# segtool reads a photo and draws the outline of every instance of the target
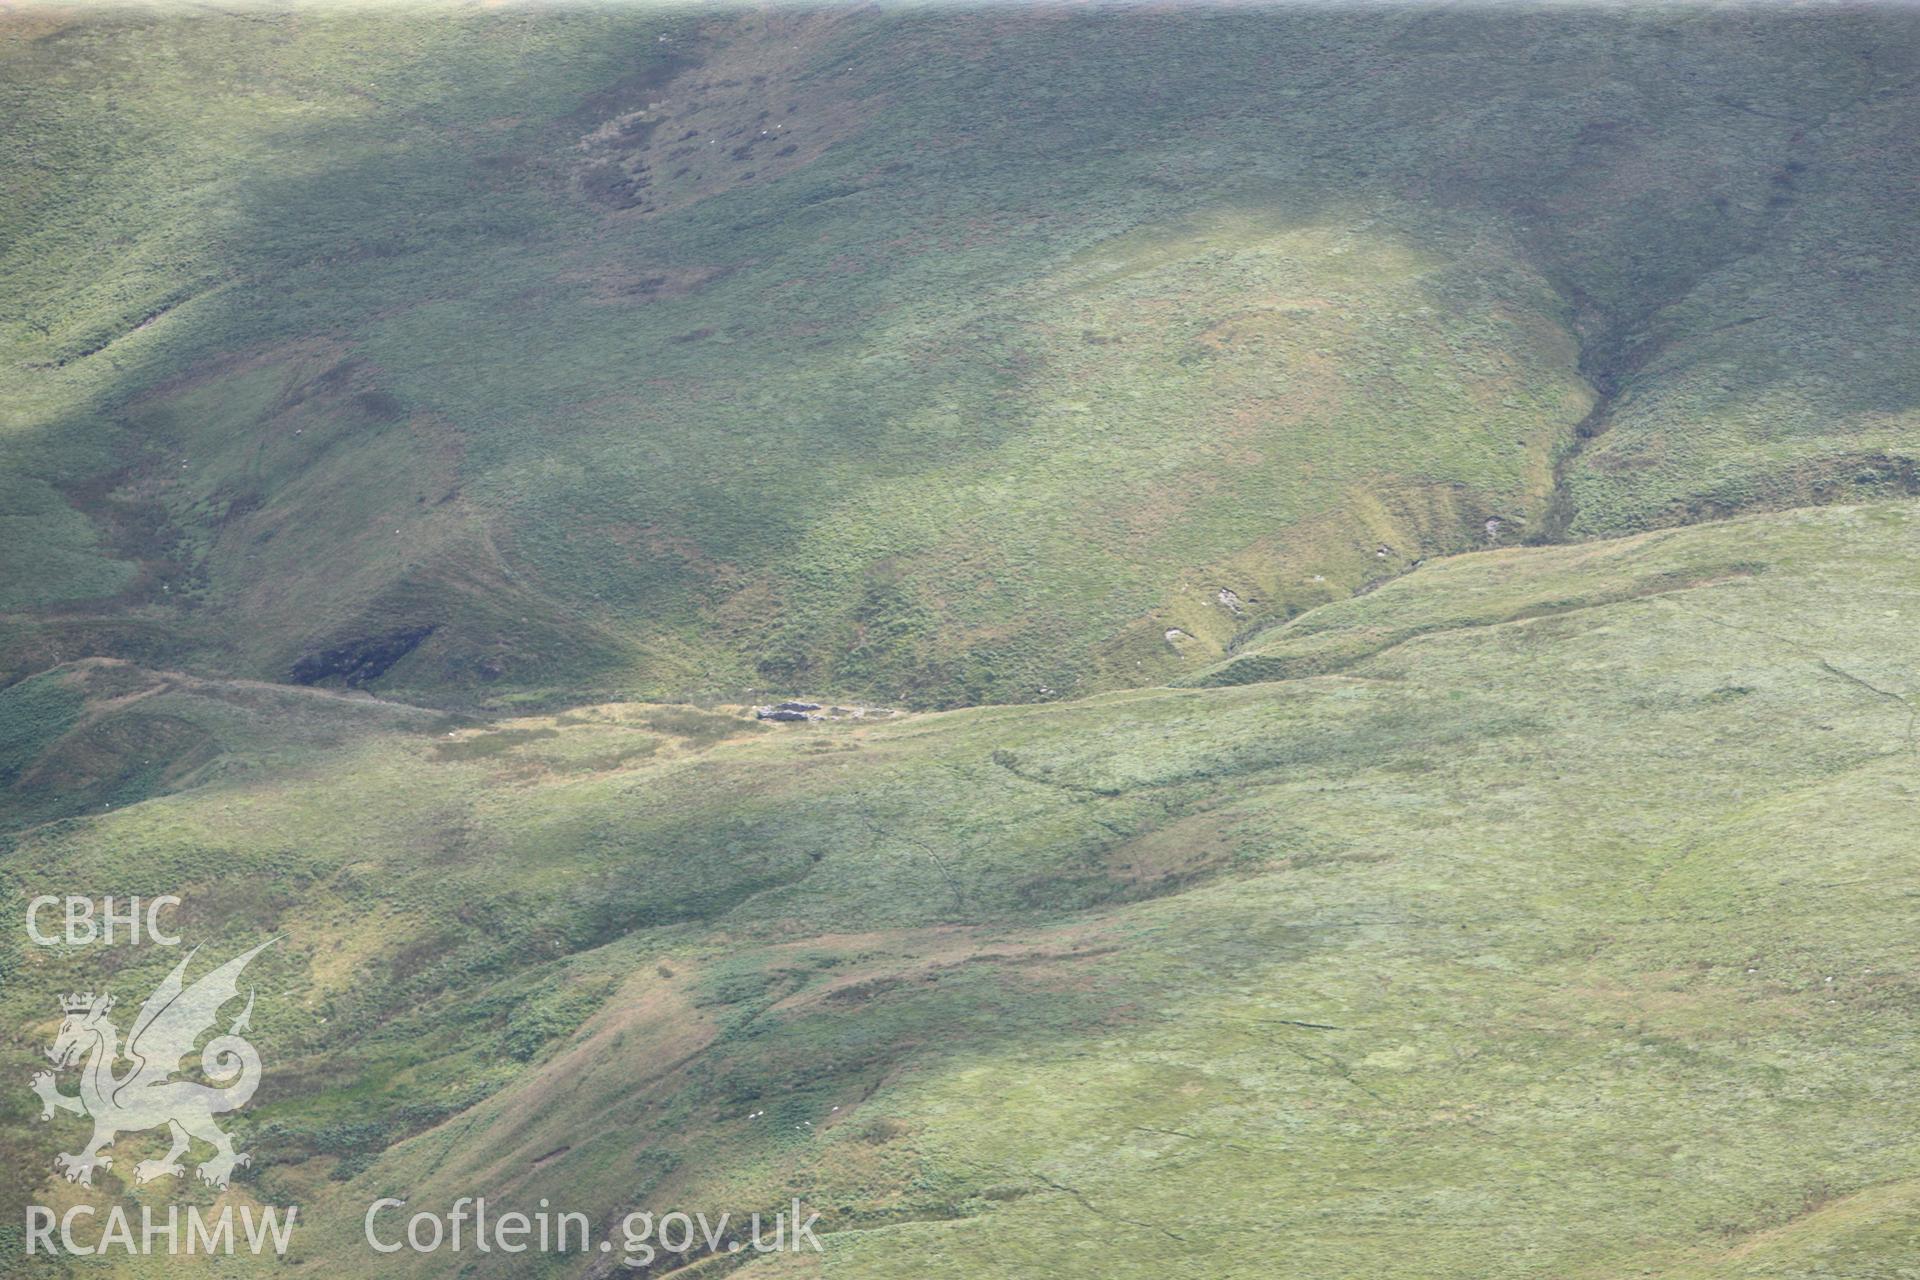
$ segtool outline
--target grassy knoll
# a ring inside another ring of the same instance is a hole
[[[222,741],[280,744],[271,769],[206,769],[179,791],[17,833],[8,861],[20,893],[72,883],[187,894],[195,937],[217,951],[276,930],[256,1023],[271,1073],[243,1127],[264,1161],[245,1193],[305,1205],[304,1265],[372,1272],[357,1215],[376,1193],[433,1205],[469,1193],[611,1213],[635,1206],[770,1209],[797,1194],[824,1213],[830,1252],[800,1273],[852,1276],[1298,1274],[1722,1277],[1903,1274],[1920,1165],[1914,1104],[1914,637],[1920,508],[1898,501],[1759,516],[1578,547],[1521,549],[1436,562],[1258,641],[1240,665],[1297,647],[1329,661],[1240,683],[832,724],[762,727],[724,712],[613,703],[489,724],[453,724],[368,699],[299,690],[227,723]],[[91,981],[99,960],[16,948],[8,958],[6,1070],[23,1073],[61,984]],[[173,684],[147,698],[198,724],[234,714],[235,688]],[[18,1168],[43,1168],[50,1137],[14,1100],[3,1138]],[[123,951],[115,987],[152,981],[169,958]],[[68,1194],[50,1173],[8,1189],[9,1200]],[[476,1275],[544,1274],[498,1256],[469,1259]],[[54,675],[85,695],[101,669]]]

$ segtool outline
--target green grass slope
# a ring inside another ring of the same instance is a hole
[[[604,1225],[629,1208],[767,1211],[797,1196],[822,1213],[828,1254],[744,1275],[1592,1277],[1902,1277],[1920,1173],[1914,901],[1918,505],[1892,501],[1772,514],[1573,547],[1513,549],[1438,561],[1262,639],[1236,666],[1312,655],[1246,682],[828,724],[765,726],[722,710],[612,703],[482,725],[447,723],[364,697],[193,682],[97,665],[42,677],[37,737],[8,745],[15,768],[43,768],[125,686],[216,739],[200,774],[139,803],[16,830],[6,862],[19,895],[81,883],[123,894],[182,891],[195,940],[230,951],[271,930],[255,1024],[270,1072],[242,1128],[259,1162],[235,1194],[302,1206],[301,1265],[334,1274],[447,1274],[446,1259],[374,1258],[360,1241],[360,1214],[377,1194],[442,1207],[459,1194],[580,1209]],[[6,959],[4,1069],[22,1078],[57,1017],[48,993],[95,981],[99,959],[15,946]],[[14,1182],[0,1214],[70,1196],[46,1162],[73,1124],[37,1125],[16,1093],[0,1130]],[[466,1275],[579,1275],[588,1259],[465,1256]],[[171,957],[121,950],[114,988],[145,989]],[[282,755],[256,770],[220,762],[271,747]]]
[[[103,654],[170,669],[371,687],[444,705],[816,690],[930,705],[1043,699],[1182,676],[1218,661],[1241,630],[1327,602],[1427,556],[1486,544],[1611,534],[1722,513],[1913,491],[1913,13],[1909,10],[1623,9],[731,10],[450,8],[205,12],[27,8],[5,14],[0,370],[1,671],[12,677]]]

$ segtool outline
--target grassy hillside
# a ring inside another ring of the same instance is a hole
[[[21,11],[6,16],[4,329],[5,661],[13,676],[98,653],[210,673],[364,685],[444,704],[813,691],[935,705],[1032,700],[1151,682],[1215,662],[1240,630],[1326,601],[1438,551],[1626,531],[1727,512],[1913,491],[1912,101],[1915,16],[1909,11],[1674,10],[682,11],[580,10]]]
[[[162,1139],[127,1136],[88,1192],[53,1171],[85,1124],[0,1088],[0,1268],[13,1266],[26,1204],[298,1203],[294,1265],[315,1275],[624,1275],[610,1257],[373,1255],[359,1224],[374,1197],[585,1210],[604,1233],[629,1209],[822,1213],[824,1257],[664,1257],[643,1274],[875,1277],[1377,1277],[1381,1280],[1912,1280],[1920,1196],[1920,844],[1912,824],[1920,734],[1920,402],[1915,9],[1744,7],[53,7],[0,9],[0,913],[43,893],[183,898],[173,923],[210,957],[280,938],[249,970],[265,1083],[234,1126],[256,1161],[226,1190],[129,1181]],[[179,959],[166,949],[45,949],[0,929],[0,1077],[26,1082],[60,1024],[54,993],[109,986],[129,1007]],[[801,693],[842,704],[819,723],[759,722],[751,705]],[[172,1276],[186,1264],[157,1259],[66,1272]]]
[[[303,1258],[335,1274],[397,1267],[359,1244],[359,1213],[376,1194],[435,1204],[482,1191],[500,1203],[549,1197],[606,1219],[632,1205],[767,1209],[797,1194],[825,1214],[830,1275],[1270,1275],[1276,1248],[1313,1274],[1551,1277],[1901,1276],[1920,1174],[1915,1094],[1914,628],[1920,507],[1894,502],[1763,516],[1573,548],[1517,549],[1438,562],[1281,632],[1341,660],[1322,675],[865,721],[769,727],[721,711],[617,703],[467,728],[370,700],[151,676],[97,664],[49,676],[83,701],[76,726],[37,749],[52,761],[113,714],[165,712],[220,744],[187,789],[20,833],[8,858],[22,894],[78,882],[208,904],[191,925],[215,952],[278,931],[256,1024],[271,1071],[244,1128],[264,1163],[243,1194],[304,1205]],[[100,957],[15,948],[5,1008],[15,1075],[54,1022],[43,993],[92,979]],[[16,1097],[5,1132],[14,1168],[41,1167],[48,1138]],[[155,980],[169,957],[121,951],[115,987]],[[49,1173],[6,1194],[58,1205],[72,1190]],[[575,1274],[497,1258],[470,1258],[476,1275]]]

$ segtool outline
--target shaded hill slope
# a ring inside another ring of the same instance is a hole
[[[1036,699],[1150,682],[1204,668],[1245,628],[1323,603],[1432,554],[1540,538],[1587,537],[1735,512],[1913,490],[1913,12],[1261,10],[506,12],[202,15],[34,10],[8,15],[4,360],[8,556],[0,580],[7,675],[101,653],[209,673],[368,686],[440,703],[812,689],[932,704]]]

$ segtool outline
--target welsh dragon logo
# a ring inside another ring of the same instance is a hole
[[[78,1096],[59,1093],[53,1072],[36,1072],[31,1085],[43,1102],[42,1121],[51,1119],[56,1109],[89,1116],[95,1124],[92,1139],[78,1155],[58,1154],[54,1165],[71,1181],[90,1186],[94,1168],[111,1168],[112,1160],[101,1153],[121,1134],[168,1126],[172,1146],[162,1159],[138,1161],[134,1170],[136,1184],[184,1173],[180,1160],[195,1138],[214,1146],[215,1155],[196,1169],[199,1177],[215,1187],[226,1188],[234,1167],[251,1163],[212,1117],[241,1108],[252,1098],[262,1076],[260,1055],[242,1034],[249,1029],[254,996],[224,1034],[211,1039],[200,1052],[201,1069],[211,1085],[173,1077],[201,1034],[215,1025],[220,1008],[238,995],[238,978],[249,962],[277,938],[236,957],[185,987],[182,978],[198,947],[180,962],[143,1004],[126,1040],[126,1070],[115,1073],[122,1056],[117,1027],[107,1018],[115,1003],[109,995],[71,995],[62,999],[63,1022],[48,1055],[61,1071],[81,1063]]]

